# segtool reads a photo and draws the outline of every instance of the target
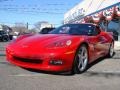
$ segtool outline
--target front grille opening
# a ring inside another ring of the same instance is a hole
[[[24,58],[13,56],[14,59],[18,61],[29,63],[39,64],[42,63],[42,60],[38,59],[30,59]]]

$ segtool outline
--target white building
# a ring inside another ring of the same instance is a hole
[[[100,25],[104,30],[109,31],[113,31],[115,39],[118,40],[120,40],[120,0],[84,0],[77,5],[67,12],[65,13],[64,18],[64,22],[65,24],[68,23],[95,23]]]

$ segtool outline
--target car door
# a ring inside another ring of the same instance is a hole
[[[91,52],[91,59],[94,60],[104,55],[105,51],[105,47],[107,47],[105,45],[106,41],[105,37],[101,35],[101,31],[97,25],[95,28],[91,33],[92,34],[88,36],[89,38],[89,43],[91,48],[92,48],[90,52]]]
[[[110,45],[110,42],[108,38],[107,39],[108,35],[105,33],[107,32],[102,31],[104,32],[101,32],[99,38],[98,37],[99,41],[99,42],[101,46],[101,50],[102,49],[104,55],[108,53]]]

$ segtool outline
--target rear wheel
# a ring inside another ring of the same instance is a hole
[[[112,56],[113,58],[114,52],[114,43],[112,42],[110,46],[109,51],[107,56],[111,58]]]
[[[81,45],[77,51],[77,53],[76,53],[74,61],[72,70],[72,74],[78,73],[82,73],[82,72],[86,71],[88,64],[88,51],[86,45]]]

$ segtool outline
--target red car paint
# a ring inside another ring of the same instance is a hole
[[[110,45],[113,39],[113,37],[108,33],[101,30],[100,29],[100,34],[94,36],[84,35],[78,35],[60,34],[43,34],[25,35],[21,36],[16,39],[18,40],[15,40],[9,43],[6,48],[6,56],[8,61],[18,66],[26,68],[30,68],[35,69],[47,71],[68,71],[72,69],[72,67],[74,59],[77,49],[81,44],[86,43],[88,46],[89,59],[89,63],[90,63],[100,57],[104,56],[108,53]],[[60,65],[56,65],[49,63],[52,62],[51,60],[52,60],[62,61]],[[57,42],[58,44],[55,43]],[[96,28],[96,25],[95,26]]]

